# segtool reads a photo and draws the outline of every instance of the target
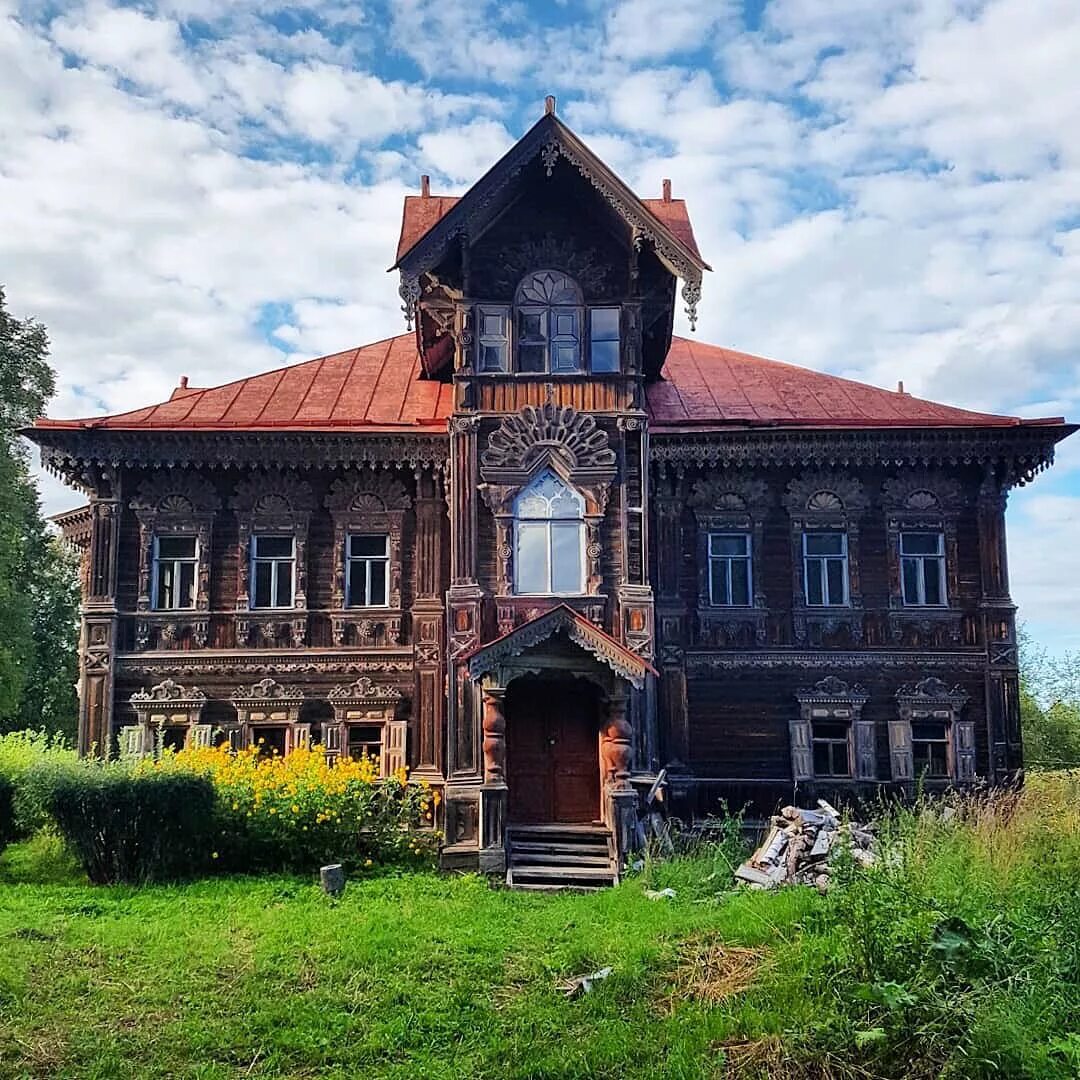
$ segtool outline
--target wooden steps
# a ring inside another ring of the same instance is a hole
[[[507,884],[513,888],[550,890],[564,888],[592,890],[617,884],[618,878],[610,830],[601,825],[556,825],[512,825],[507,832]]]

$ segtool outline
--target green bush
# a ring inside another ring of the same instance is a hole
[[[0,775],[0,851],[16,836],[14,818],[14,785],[6,778]]]
[[[57,776],[62,772],[73,772],[84,767],[74,750],[58,735],[49,736],[46,732],[25,730],[0,735],[0,778],[6,779],[13,787],[14,817],[14,834],[16,838],[27,838],[52,824],[48,806],[48,797]]]
[[[97,884],[175,880],[193,876],[209,868],[214,848],[217,818],[213,785],[205,777],[175,772],[136,772],[124,766],[87,763],[77,770],[53,772],[48,797],[49,810],[61,834],[82,865],[89,879]]]

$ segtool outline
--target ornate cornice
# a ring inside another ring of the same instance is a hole
[[[616,463],[615,451],[610,447],[607,433],[598,425],[595,417],[572,407],[547,403],[540,406],[527,405],[518,412],[505,417],[498,428],[490,434],[487,445],[481,456],[482,471],[486,474],[502,470],[527,473],[540,457],[546,455],[557,457],[572,474],[586,470],[614,471]]]
[[[329,650],[314,649],[288,650],[228,651],[148,652],[120,654],[116,660],[117,672],[123,676],[158,678],[168,675],[183,678],[226,676],[286,676],[291,677],[327,675],[339,677],[367,673],[410,673],[414,665],[413,649]]]
[[[779,650],[733,650],[687,651],[685,660],[687,675],[694,678],[705,678],[716,672],[742,672],[755,676],[762,671],[785,670],[804,670],[825,673],[839,670],[865,672],[868,676],[881,669],[897,670],[904,669],[917,671],[931,669],[946,671],[983,672],[989,667],[986,652],[946,652],[882,650]]]
[[[81,490],[92,490],[86,473],[93,465],[109,468],[263,467],[269,459],[283,468],[334,468],[366,465],[386,467],[406,466],[412,469],[442,467],[448,456],[448,438],[444,433],[403,431],[377,434],[318,432],[223,432],[201,431],[179,432],[49,429],[29,429],[26,435],[40,446],[43,467]]]
[[[819,681],[812,687],[800,690],[795,695],[800,704],[823,706],[847,705],[857,707],[865,704],[869,696],[865,688],[860,683],[850,684],[836,676],[830,675]]]
[[[681,474],[687,470],[755,466],[834,468],[887,464],[929,468],[977,464],[1004,465],[1008,485],[1024,485],[1054,462],[1054,444],[1074,430],[1071,426],[958,429],[921,428],[898,431],[885,429],[848,431],[767,430],[688,433],[667,432],[653,423],[650,429],[650,462],[662,472]]]
[[[271,702],[284,702],[295,703],[303,700],[304,692],[300,687],[283,685],[269,676],[249,686],[241,686],[232,694],[231,699],[234,704],[245,704]]]
[[[955,685],[951,688],[940,678],[929,676],[914,684],[905,684],[898,689],[895,696],[898,703],[915,707],[943,707],[959,710],[968,700],[969,695],[961,686]]]
[[[203,705],[206,701],[206,694],[200,689],[196,687],[187,688],[170,678],[166,679],[147,690],[137,691],[131,695],[130,701],[133,706],[151,706],[163,703],[178,705]]]

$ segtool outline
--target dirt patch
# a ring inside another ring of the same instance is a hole
[[[662,996],[670,1011],[680,1002],[690,1000],[712,1005],[718,1004],[747,989],[753,984],[766,958],[764,949],[736,947],[713,938],[688,940],[678,947],[676,965],[665,984]]]

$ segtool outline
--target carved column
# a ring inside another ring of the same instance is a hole
[[[637,846],[637,793],[629,783],[633,759],[633,731],[627,715],[627,701],[625,689],[621,683],[613,688],[607,703],[607,716],[601,732],[601,757],[604,773],[604,810],[607,823],[612,830],[615,841],[616,857],[620,861]]]
[[[417,472],[415,584],[415,601],[413,605],[413,640],[415,660],[416,686],[414,718],[416,726],[414,774],[432,781],[441,781],[443,777],[443,729],[446,697],[443,676],[443,648],[445,612],[442,597],[442,534],[446,508],[442,496],[439,474]]]
[[[506,745],[505,741],[506,725],[504,708],[505,688],[485,688],[482,695],[483,709],[483,734],[484,778],[485,784],[501,784],[505,782]]]
[[[1018,655],[1015,626],[1015,607],[1010,599],[1006,548],[1005,517],[1008,490],[994,468],[988,464],[978,498],[978,519],[980,552],[982,629],[988,656],[986,687],[987,733],[990,757],[988,774],[993,782],[1006,783],[1023,765],[1023,750],[1019,716]]]
[[[486,873],[501,873],[506,869],[505,836],[507,809],[507,786],[505,780],[506,752],[505,688],[492,686],[482,690],[484,781],[480,791],[479,870]]]
[[[111,730],[113,713],[114,667],[118,624],[116,603],[117,563],[121,509],[119,477],[113,470],[103,470],[87,477],[91,491],[91,530],[85,591],[83,600],[80,650],[79,753],[107,756],[111,753]]]

